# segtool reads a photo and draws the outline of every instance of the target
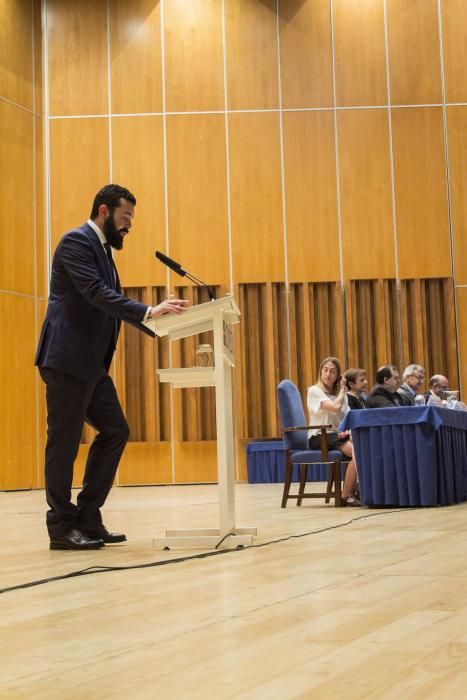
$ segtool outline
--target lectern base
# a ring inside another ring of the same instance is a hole
[[[154,538],[153,543],[154,549],[189,548],[193,547],[210,548],[214,548],[222,542],[222,545],[235,546],[243,546],[253,544],[253,536],[257,535],[257,528],[233,528],[230,532],[224,533],[219,529],[211,528],[213,529],[183,530],[167,530],[165,536]]]

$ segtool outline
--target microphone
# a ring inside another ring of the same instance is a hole
[[[178,263],[172,259],[159,251],[155,251],[155,257],[172,270],[178,274],[183,277],[186,276],[198,286],[206,288],[209,296],[210,301],[216,300],[214,293],[210,287],[190,273],[183,269],[180,263]]]
[[[186,272],[182,269],[181,265],[159,251],[155,251],[155,256],[163,263],[178,274],[182,276],[186,276]]]

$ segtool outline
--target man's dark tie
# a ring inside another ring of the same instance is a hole
[[[112,287],[115,288],[115,271],[111,249],[111,247],[110,243],[106,242],[104,245],[110,268],[111,273]]]

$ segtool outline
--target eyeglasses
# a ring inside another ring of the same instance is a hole
[[[411,376],[415,377],[418,381],[424,381],[425,377],[424,375],[419,375],[413,374],[409,376]]]

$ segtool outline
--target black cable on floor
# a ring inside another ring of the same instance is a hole
[[[286,541],[323,533],[324,532],[345,527],[360,520],[386,515],[414,510],[416,508],[402,508],[404,509],[391,510],[363,515],[352,518],[345,522],[298,534],[289,535],[278,539],[256,544],[246,545],[238,545],[233,548],[220,550],[216,549],[212,551],[166,560],[142,564],[138,564],[122,566],[94,566],[60,575],[32,581],[1,589],[0,594],[36,586],[51,582],[88,575],[116,571],[134,570],[180,563],[193,560],[203,559],[214,556],[236,552],[254,548],[259,548]],[[224,536],[215,547],[218,547],[228,537],[235,537],[234,534]]]

